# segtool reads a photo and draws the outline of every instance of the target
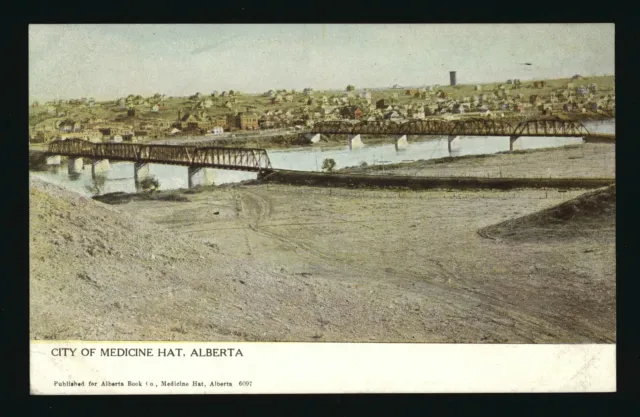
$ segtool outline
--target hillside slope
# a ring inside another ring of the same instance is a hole
[[[541,241],[555,239],[574,239],[582,237],[598,236],[602,242],[615,242],[616,206],[616,188],[615,184],[608,187],[585,193],[575,198],[558,205],[526,216],[513,219],[494,225],[479,230],[479,234],[485,237],[524,241]]]

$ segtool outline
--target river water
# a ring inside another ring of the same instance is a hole
[[[363,137],[364,147],[349,150],[347,144],[340,148],[313,148],[309,147],[281,150],[267,150],[273,168],[309,171],[321,171],[323,159],[334,158],[337,168],[360,165],[363,161],[369,165],[382,164],[476,154],[490,154],[509,150],[509,137],[461,137],[453,141],[451,153],[447,150],[447,136],[435,137],[424,140],[412,142],[412,137],[408,136],[409,146],[398,151],[393,143],[367,145],[367,136]],[[49,167],[44,171],[35,171],[31,174],[46,181],[88,196],[95,194],[90,188],[93,183],[90,165],[75,175],[68,174],[66,162],[59,166]],[[133,176],[133,163],[125,162],[113,162],[105,180],[101,193],[118,192],[136,192]],[[150,164],[150,171],[160,182],[160,190],[188,188],[187,167],[154,164]],[[582,143],[582,138],[532,137],[521,137],[514,144],[514,150],[519,150],[561,146]],[[214,170],[213,180],[216,185],[255,179],[257,174],[250,172],[222,170]],[[584,122],[585,127],[592,133],[615,133],[615,120]]]

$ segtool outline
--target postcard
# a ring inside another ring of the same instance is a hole
[[[168,394],[480,392],[610,392],[616,390],[616,237],[614,24],[35,24],[29,26],[29,175],[31,394]]]

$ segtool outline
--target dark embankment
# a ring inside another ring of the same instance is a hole
[[[146,200],[159,201],[186,202],[192,201],[180,193],[180,191],[175,191],[160,192],[149,192],[135,193],[115,192],[94,196],[93,199],[107,204],[125,204],[134,201]]]
[[[548,239],[572,239],[580,237],[591,237],[596,236],[601,240],[608,240],[615,241],[616,191],[615,184],[607,187],[583,194],[578,197],[551,208],[484,228],[477,231],[481,236],[494,239],[506,239],[520,241],[538,241]]]
[[[260,181],[297,185],[346,187],[353,188],[394,188],[423,189],[498,189],[505,190],[522,188],[584,189],[604,187],[615,183],[615,179],[607,178],[491,178],[465,177],[421,177],[341,174],[278,170],[260,177]]]
[[[608,143],[615,144],[616,138],[615,134],[594,134],[584,137],[584,142],[587,143]]]

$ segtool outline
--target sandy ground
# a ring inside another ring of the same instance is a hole
[[[356,172],[362,174],[409,175],[422,176],[462,176],[495,177],[545,178],[554,177],[582,177],[611,178],[615,177],[615,145],[611,144],[588,143],[557,148],[550,148],[489,155],[468,156],[435,160],[423,160],[410,163],[396,164],[382,166],[356,167],[339,170],[338,172]]]
[[[482,238],[477,229],[545,208],[579,195],[580,191],[448,192],[404,192],[293,187],[281,185],[229,187],[184,194],[190,202],[136,201],[112,207],[31,179],[31,335],[38,339],[148,340],[214,340],[529,343],[615,342],[615,246],[610,239],[601,240],[596,232],[571,240],[505,241]]]

